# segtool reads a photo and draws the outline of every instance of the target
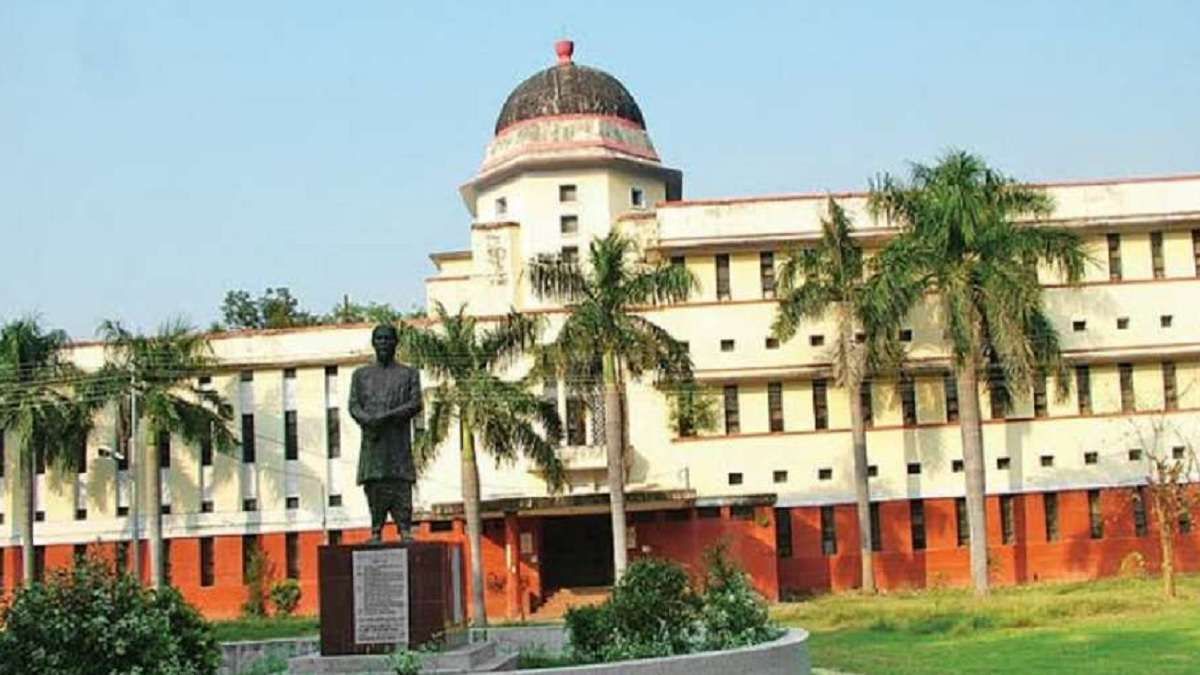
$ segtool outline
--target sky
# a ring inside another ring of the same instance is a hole
[[[637,98],[660,156],[683,173],[685,199],[863,188],[878,171],[904,171],[909,161],[931,161],[948,148],[966,148],[1017,178],[1040,181],[1200,172],[1200,3],[1194,2],[754,2],[237,2],[6,0],[0,4],[0,320],[36,313],[46,325],[89,339],[102,319],[116,318],[141,331],[180,316],[203,328],[216,319],[226,290],[287,286],[310,311],[327,311],[344,296],[406,307],[423,303],[423,279],[433,272],[428,253],[467,247],[470,221],[456,189],[476,172],[504,98],[522,79],[553,63],[553,41],[565,35],[576,41],[575,60],[615,74]]]

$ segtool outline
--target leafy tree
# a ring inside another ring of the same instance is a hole
[[[287,287],[266,288],[262,295],[256,298],[243,290],[234,290],[227,293],[222,304],[222,316],[225,325],[232,329],[267,329],[314,325],[319,322],[316,316],[300,308],[299,300],[293,296]]]
[[[155,449],[159,434],[171,434],[195,445],[209,443],[220,452],[231,453],[238,443],[232,428],[233,408],[215,389],[199,386],[198,377],[211,372],[217,364],[206,337],[181,321],[168,321],[153,336],[132,333],[118,322],[109,320],[101,324],[97,332],[106,344],[105,363],[87,386],[89,399],[111,403],[118,411],[118,419],[129,419],[129,398],[136,396],[139,427],[143,432],[142,447],[148,449],[140,457],[141,474],[148,483],[150,507],[148,533],[150,540],[151,582],[156,587],[162,585],[162,529],[161,508],[162,490],[159,453]]]
[[[700,616],[700,621],[703,628],[703,647],[710,650],[723,650],[747,646],[771,640],[778,635],[778,629],[770,624],[767,602],[754,588],[747,574],[729,559],[725,541],[705,551],[706,574]]]
[[[868,312],[882,335],[895,330],[926,293],[936,296],[945,325],[960,401],[960,415],[973,583],[977,594],[988,593],[984,465],[978,391],[980,371],[1003,381],[993,383],[1006,392],[1031,390],[1034,377],[1044,370],[1055,373],[1060,395],[1067,387],[1057,334],[1045,312],[1037,272],[1040,264],[1060,272],[1069,283],[1078,283],[1086,260],[1078,234],[1059,227],[1020,225],[1016,219],[1044,217],[1052,211],[1052,200],[1042,191],[1019,184],[988,166],[980,157],[956,150],[943,156],[935,166],[914,164],[907,182],[885,174],[872,183],[868,204],[873,214],[896,222],[902,230],[879,255],[878,274],[872,278]]]
[[[383,324],[395,324],[411,314],[396,309],[388,303],[369,302],[364,304],[352,302],[346,295],[343,302],[335,306],[330,313],[321,318],[321,323],[330,324],[364,323]]]
[[[719,422],[718,398],[711,388],[702,386],[693,381],[687,381],[679,384],[669,399],[669,422],[674,433],[682,437],[690,437],[700,433],[714,430]]]
[[[542,471],[551,489],[557,489],[563,482],[563,468],[556,451],[561,435],[561,424],[554,404],[530,392],[525,381],[504,381],[498,374],[534,345],[540,326],[534,319],[513,313],[486,330],[479,330],[475,319],[465,314],[465,306],[452,316],[440,303],[435,306],[436,326],[427,330],[404,324],[399,327],[400,351],[404,358],[433,377],[437,384],[424,392],[430,402],[427,429],[413,444],[419,471],[428,465],[449,433],[452,422],[457,421],[461,438],[460,455],[464,512],[469,540],[473,598],[472,607],[473,622],[478,626],[486,626],[482,553],[482,519],[480,511],[480,485],[477,458],[479,448],[490,453],[499,462],[512,462],[523,454]]]
[[[626,524],[624,490],[624,418],[622,400],[628,378],[654,371],[660,382],[672,387],[691,380],[691,359],[685,346],[665,330],[635,313],[636,307],[655,303],[684,301],[697,286],[696,278],[681,265],[651,264],[637,258],[633,241],[613,232],[590,243],[588,259],[581,265],[560,255],[541,255],[528,262],[528,272],[533,291],[538,297],[563,303],[569,313],[554,342],[538,351],[538,370],[544,378],[603,383],[604,393],[605,439],[613,534],[614,572],[618,580],[626,568]]]
[[[73,397],[68,393],[81,378],[79,371],[65,359],[63,353],[69,339],[63,331],[45,330],[34,317],[9,321],[0,330],[0,434],[7,432],[17,441],[19,473],[14,485],[22,485],[24,505],[20,526],[24,582],[27,587],[34,581],[34,494],[36,482],[34,468],[36,458],[74,473],[84,468],[77,465],[78,455],[75,450],[85,442],[91,426],[90,404],[85,398]]]
[[[842,207],[831,197],[827,203],[828,216],[822,220],[822,237],[815,245],[793,248],[788,254],[779,274],[780,301],[771,332],[783,341],[791,340],[805,321],[817,321],[832,313],[837,337],[829,350],[835,383],[847,390],[849,399],[854,476],[858,517],[863,590],[870,593],[876,591],[870,523],[870,503],[866,438],[861,392],[867,372],[894,363],[898,356],[896,344],[887,334],[858,335],[860,329],[876,325],[866,315],[872,305],[867,300],[867,267],[861,245],[851,236],[851,223]]]

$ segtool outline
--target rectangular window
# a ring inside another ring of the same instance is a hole
[[[256,498],[247,498],[243,500],[243,511],[248,512],[254,512],[258,510],[258,503]]]
[[[297,412],[294,410],[285,411],[285,460],[298,460],[299,449]]]
[[[740,423],[738,401],[738,387],[735,385],[726,385],[724,388],[724,407],[725,429],[725,434],[736,434],[740,432]]]
[[[297,496],[290,496],[285,498],[285,508],[288,510],[294,510],[299,509],[300,503],[300,498]]]
[[[631,187],[630,192],[630,202],[633,207],[638,208],[643,208],[646,204],[644,190],[639,187]]]
[[[332,459],[339,458],[341,454],[340,431],[340,410],[336,407],[326,409],[327,452],[327,458]]]
[[[716,291],[718,300],[729,300],[731,297],[730,274],[730,256],[727,254],[720,254],[715,256],[716,274]]]
[[[575,393],[566,398],[566,438],[568,446],[583,446],[587,444],[586,437],[586,401]]]
[[[45,549],[44,545],[38,545],[34,547],[34,579],[38,582],[44,582],[45,578]]]
[[[328,505],[331,507],[341,507],[343,504],[342,496],[339,494],[331,494],[328,498]]]
[[[40,450],[35,450],[34,452],[35,474],[42,475],[46,473],[46,460],[45,453]]]
[[[1118,317],[1117,320],[1116,326],[1118,330],[1127,330],[1129,326],[1129,321],[1128,317]]]
[[[200,457],[202,466],[211,466],[213,462],[213,447],[212,432],[211,428],[200,437]]]
[[[943,382],[945,394],[946,418],[946,422],[956,422],[959,418],[959,406],[957,386],[957,382],[954,373],[944,375]]]
[[[1197,277],[1200,277],[1200,229],[1192,229],[1192,236],[1193,251],[1194,263],[1194,272]]]
[[[721,508],[714,506],[708,506],[706,507],[696,507],[696,513],[698,519],[715,519],[721,517]]]
[[[287,532],[285,536],[286,571],[288,579],[300,579],[300,564],[299,533],[295,532]]]
[[[242,535],[242,564],[243,584],[248,583],[251,575],[251,566],[252,560],[259,549],[259,541],[257,535]]]
[[[991,374],[989,379],[990,407],[991,419],[1004,419],[1009,409],[1009,399],[1005,376],[997,367]]]
[[[778,508],[775,510],[776,518],[776,550],[778,558],[791,558],[793,553],[792,544],[792,531],[791,524],[790,509],[786,508]]]
[[[561,248],[561,258],[564,264],[574,265],[578,264],[579,258],[578,246],[566,246]]]
[[[724,339],[720,341],[720,352],[733,352],[735,348],[735,341],[732,339]]]
[[[739,472],[732,472],[727,474],[727,481],[728,485],[741,485],[743,482],[743,473]]]
[[[127,541],[116,541],[114,556],[115,560],[115,568],[118,575],[123,575],[128,571],[130,550],[130,543]]]
[[[166,584],[170,585],[172,582],[172,573],[171,540],[164,538],[162,542],[162,575]]]
[[[1077,365],[1075,369],[1076,389],[1077,393],[1078,411],[1080,415],[1090,415],[1092,412],[1090,383],[1090,369],[1088,365]]]
[[[766,350],[775,350],[779,348],[780,344],[779,339],[772,337],[766,337],[764,345]]]
[[[1138,537],[1143,537],[1147,535],[1148,528],[1147,526],[1146,491],[1144,487],[1138,487],[1133,492],[1132,498],[1133,506],[1133,517],[1135,528],[1135,535]]]
[[[5,474],[6,454],[5,437],[6,430],[2,427],[0,427],[0,478],[3,478]]]
[[[500,197],[495,200],[495,210],[496,216],[503,216],[507,214],[507,201],[505,197]]]
[[[255,463],[255,435],[254,418],[253,414],[243,414],[241,422],[242,442],[242,458],[244,463]]]
[[[214,584],[215,576],[214,541],[213,537],[200,537],[200,585],[203,587],[210,587]]]
[[[1047,377],[1044,371],[1040,370],[1034,374],[1033,387],[1033,392],[1034,414],[1035,418],[1044,418],[1048,416],[1047,381]]]
[[[926,532],[924,508],[923,500],[917,499],[909,501],[910,511],[910,523],[912,546],[913,550],[924,550],[926,547]]]
[[[860,392],[860,405],[863,424],[865,428],[873,428],[873,399],[872,382],[869,380],[862,380]]]
[[[686,256],[677,255],[675,256],[671,256],[669,260],[669,265],[676,267],[686,267]]]
[[[956,533],[956,542],[959,547],[966,546],[970,539],[970,530],[967,515],[966,502],[965,498],[960,497],[955,499]]]
[[[1150,238],[1152,258],[1152,264],[1153,278],[1157,279],[1161,279],[1165,277],[1165,269],[1163,249],[1163,233],[1160,231],[1150,232]]]
[[[915,390],[915,384],[912,378],[908,377],[902,377],[899,381],[898,385],[902,408],[902,417],[903,425],[907,427],[916,426],[918,422],[917,405]]]
[[[1115,233],[1109,233],[1107,237],[1108,260],[1110,280],[1114,281],[1118,281],[1122,279],[1121,242],[1120,235]]]
[[[1125,363],[1118,364],[1120,384],[1120,391],[1122,412],[1134,412],[1136,408],[1136,404],[1133,380],[1133,364]]]
[[[156,445],[160,468],[170,468],[171,456],[171,440],[170,433],[165,431],[159,431],[156,436]]]
[[[1090,537],[1093,539],[1099,539],[1104,537],[1104,525],[1101,507],[1100,490],[1088,490],[1088,506],[1090,530]]]
[[[1178,409],[1178,394],[1176,378],[1176,370],[1174,362],[1162,362],[1162,370],[1164,397],[1164,406],[1166,410],[1171,411]]]
[[[330,530],[327,535],[328,545],[334,546],[341,545],[342,537],[342,532],[339,530]]]
[[[773,473],[773,482],[778,484],[782,483],[786,483],[788,479],[788,470],[774,470]]]
[[[837,544],[835,515],[833,506],[821,506],[820,511],[821,541],[822,551],[823,555],[829,556],[836,555],[837,551]]]
[[[73,563],[77,565],[87,558],[87,544],[73,544]],[[166,541],[164,541],[164,546],[165,548]]]
[[[579,223],[578,216],[574,215],[562,215],[560,218],[560,233],[569,235],[576,234],[579,228]]]
[[[75,445],[75,452],[73,460],[75,468],[78,473],[85,473],[87,469],[86,439],[80,439]]]
[[[813,409],[815,428],[820,430],[829,428],[828,427],[827,381],[823,379],[813,380]]]
[[[880,506],[878,502],[873,502],[869,504],[869,513],[871,546],[872,550],[877,552],[883,550],[880,510]]]
[[[575,202],[577,199],[577,187],[573,184],[564,184],[559,186],[559,202]]]
[[[765,251],[760,253],[760,274],[761,286],[763,298],[772,299],[776,297],[776,288],[775,269],[774,252],[770,251]]]
[[[1014,499],[1013,495],[1001,495],[1000,500],[1002,544],[1008,545],[1013,543],[1015,534],[1014,527]]]
[[[782,400],[782,382],[770,382],[768,386],[769,427],[771,432],[780,432],[784,431],[784,424]]]
[[[1050,542],[1057,541],[1059,537],[1058,495],[1058,493],[1043,493],[1043,501],[1045,525],[1045,533],[1046,541]]]

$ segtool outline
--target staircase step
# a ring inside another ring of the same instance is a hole
[[[426,669],[437,670],[445,670],[453,672],[466,672],[476,669],[479,665],[494,659],[496,652],[496,643],[490,640],[485,642],[472,643],[449,651],[432,653],[428,655],[423,659]]]

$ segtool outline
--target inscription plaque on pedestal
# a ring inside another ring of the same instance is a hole
[[[354,593],[354,640],[356,644],[378,644],[382,643],[407,646],[409,642],[408,629],[409,612],[408,583],[408,551],[402,547],[377,550],[356,550],[352,552],[352,574]]]

